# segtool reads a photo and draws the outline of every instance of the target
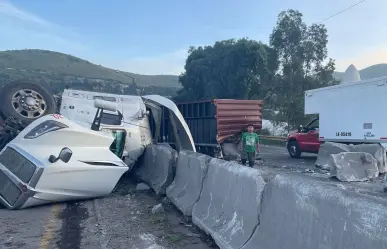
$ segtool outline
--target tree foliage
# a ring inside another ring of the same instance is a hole
[[[328,58],[327,44],[328,40],[327,30],[323,24],[306,25],[300,12],[295,10],[288,10],[280,13],[276,24],[270,36],[270,45],[245,38],[237,40],[233,39],[216,42],[213,46],[197,47],[191,47],[186,61],[185,72],[178,78],[183,87],[179,92],[175,100],[195,100],[219,98],[250,99],[265,99],[265,112],[272,119],[288,123],[290,128],[306,122],[304,112],[304,91],[311,89],[327,86],[335,83],[333,76],[335,65],[333,60]]]
[[[258,97],[266,91],[266,86],[273,80],[277,67],[277,59],[274,50],[268,46],[260,42],[244,38],[237,40],[233,39],[216,42],[213,46],[197,47],[191,47],[186,61],[185,72],[178,78],[183,87],[178,93],[177,100],[195,100],[219,98],[225,98],[248,99]]]
[[[327,48],[328,39],[327,30],[323,24],[315,24],[308,26],[304,23],[301,13],[295,10],[284,11],[279,14],[277,23],[270,37],[270,46],[278,53],[279,75],[276,80],[275,91],[279,97],[279,103],[278,107],[280,114],[284,116],[291,127],[304,122],[304,91],[307,90],[326,86],[335,83],[332,75],[335,68],[334,60],[330,59],[326,62],[328,53]]]

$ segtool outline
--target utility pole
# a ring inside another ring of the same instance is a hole
[[[118,70],[114,72],[122,74],[125,76],[132,79],[132,83],[135,84],[135,78],[124,72],[120,71],[118,71]]]

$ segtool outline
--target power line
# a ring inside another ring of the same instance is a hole
[[[356,6],[368,0],[362,0],[352,5],[347,8],[340,11],[324,19],[320,22],[320,24],[336,16],[341,14],[346,11],[347,11]]]

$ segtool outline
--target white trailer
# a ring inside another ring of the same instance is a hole
[[[381,77],[368,80],[362,80],[353,82],[347,82],[337,85],[311,90],[305,92],[305,114],[319,114],[319,140],[325,142],[325,141],[346,143],[381,143],[386,149],[387,145],[387,116],[384,112],[387,108],[387,77]]]

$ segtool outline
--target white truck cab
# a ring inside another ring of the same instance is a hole
[[[113,189],[122,175],[129,170],[128,166],[108,148],[114,140],[112,136],[91,130],[75,123],[59,114],[53,114],[37,119],[28,126],[14,139],[4,147],[0,154],[0,202],[9,209],[19,209],[54,202],[90,198],[108,195]]]
[[[181,142],[178,149],[195,150],[194,142],[189,128],[177,107],[172,101],[159,95],[139,96],[121,95],[73,90],[65,90],[62,95],[62,100],[60,110],[61,114],[71,120],[87,128],[91,128],[98,108],[95,104],[95,100],[101,100],[105,102],[110,102],[110,108],[105,108],[101,118],[100,131],[116,137],[115,143],[120,143],[122,148],[117,144],[112,146],[118,146],[117,155],[123,159],[127,165],[131,168],[143,153],[147,145],[158,140],[151,136],[150,120],[153,119],[156,124],[156,131],[155,136],[157,136],[160,128],[162,107],[165,106],[170,112],[173,117],[172,124],[175,128],[175,134]]]

